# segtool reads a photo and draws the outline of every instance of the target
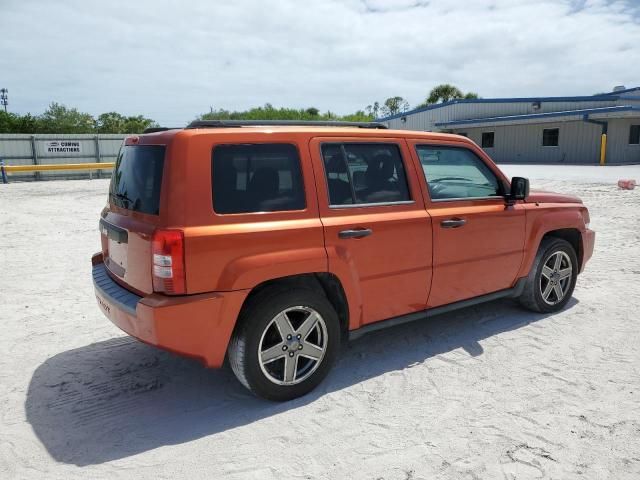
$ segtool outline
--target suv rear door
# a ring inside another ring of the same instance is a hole
[[[425,191],[428,212],[433,220],[433,281],[428,303],[431,308],[513,287],[522,260],[526,228],[525,211],[522,205],[506,206],[504,196],[507,186],[506,180],[492,162],[484,157],[483,153],[466,143],[436,141],[430,142],[423,140],[409,140],[411,149],[423,171],[421,180],[427,183]]]
[[[341,278],[351,302],[357,304],[358,318],[351,318],[350,328],[425,309],[431,278],[431,221],[424,205],[414,167],[405,141],[397,138],[375,138],[315,137],[310,144],[318,192],[320,217],[324,228],[325,244],[329,261],[329,270]]]
[[[113,172],[109,190],[108,206],[103,210],[100,224],[102,251],[106,268],[118,280],[135,291],[146,294],[153,292],[151,256],[151,244],[153,232],[160,221],[161,195],[165,164],[166,147],[162,145],[129,145],[122,146]]]

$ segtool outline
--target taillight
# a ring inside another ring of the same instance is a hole
[[[155,292],[160,292],[170,294],[186,294],[186,285],[184,263],[184,236],[182,230],[156,230],[153,235],[152,246],[153,280],[153,288]]]

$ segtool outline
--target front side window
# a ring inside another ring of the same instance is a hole
[[[431,199],[436,200],[495,197],[503,195],[503,188],[500,181],[487,165],[469,149],[457,147],[445,147],[420,145],[416,147],[427,182]]]
[[[484,132],[482,133],[481,142],[482,148],[494,148],[494,144],[495,134],[494,132]]]
[[[304,190],[298,151],[293,144],[233,144],[216,146],[212,153],[212,174],[213,206],[215,213],[226,214],[302,210],[305,206]]]
[[[324,143],[321,148],[329,194],[330,206],[402,202],[411,200],[405,172],[399,147],[394,144],[370,143]]]
[[[157,145],[130,145],[121,147],[112,176],[109,189],[109,199],[111,203],[119,207],[133,211],[153,215],[159,215],[161,189],[165,152],[165,146]]]
[[[551,146],[555,147],[559,145],[559,128],[553,128],[551,129],[543,129],[543,141],[542,146]]]
[[[640,125],[631,125],[630,128],[629,140],[629,144],[637,145],[640,144]]]

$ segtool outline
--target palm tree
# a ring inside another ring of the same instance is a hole
[[[469,92],[465,94],[458,88],[450,84],[442,84],[433,88],[429,94],[429,96],[421,106],[425,106],[442,102],[442,103],[457,99],[472,99],[479,98],[477,93]]]

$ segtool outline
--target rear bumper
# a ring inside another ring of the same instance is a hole
[[[594,249],[595,237],[595,232],[589,229],[585,229],[585,231],[581,232],[582,238],[582,245],[583,249],[582,262],[580,266],[580,271],[581,273],[584,269],[587,261],[592,257]]]
[[[134,294],[121,286],[110,277],[100,257],[92,258],[94,289],[98,304],[106,317],[124,332],[144,342],[181,355],[197,358],[209,367],[220,367],[223,363],[230,337],[240,310],[248,291],[221,292],[173,297],[159,294],[153,294],[142,297]]]

